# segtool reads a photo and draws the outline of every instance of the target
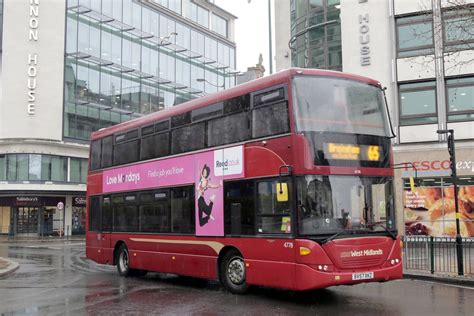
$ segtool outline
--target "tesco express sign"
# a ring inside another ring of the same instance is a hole
[[[421,171],[439,171],[450,170],[450,159],[445,159],[447,160],[419,161],[408,162],[402,163],[405,171],[410,171],[414,170]],[[474,172],[474,161],[456,161],[456,170],[461,171]]]

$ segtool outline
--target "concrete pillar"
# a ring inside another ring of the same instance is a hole
[[[65,208],[64,213],[65,214],[64,221],[64,231],[66,236],[70,236],[71,235],[72,227],[72,196],[66,196],[65,204]]]

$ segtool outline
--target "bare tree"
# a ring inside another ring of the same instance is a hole
[[[406,42],[401,41],[398,45],[409,45],[411,40],[430,43],[436,38],[441,40],[442,44],[440,53],[436,56],[432,45],[423,50],[424,57],[417,56],[409,57],[412,62],[419,64],[427,68],[433,68],[437,58],[443,59],[444,68],[445,73],[453,74],[458,73],[465,67],[474,66],[474,53],[468,54],[464,52],[468,50],[474,50],[474,1],[466,0],[442,0],[443,6],[441,10],[441,15],[439,19],[433,19],[433,14],[437,14],[432,9],[432,3],[439,0],[424,0],[420,5],[420,11],[424,12],[423,27],[418,24],[408,28],[411,36]]]

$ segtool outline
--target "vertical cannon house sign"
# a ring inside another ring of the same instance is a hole
[[[368,66],[371,64],[370,57],[370,49],[369,45],[370,41],[370,37],[369,30],[370,32],[369,23],[369,13],[359,14],[359,32],[360,54],[360,62],[361,66]],[[368,0],[358,0],[358,4],[364,4],[368,2]]]
[[[27,98],[28,102],[27,109],[27,113],[34,116],[36,108],[36,100],[37,72],[38,56],[36,52],[28,52],[27,85],[28,90],[27,94]],[[38,42],[39,12],[39,0],[29,0],[29,28],[28,37],[29,41]]]

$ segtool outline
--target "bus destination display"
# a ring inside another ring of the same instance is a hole
[[[362,145],[354,144],[332,143],[324,143],[324,154],[326,159],[331,160],[353,160],[372,161],[376,162],[381,161],[384,156],[382,151],[382,147],[378,145]]]

